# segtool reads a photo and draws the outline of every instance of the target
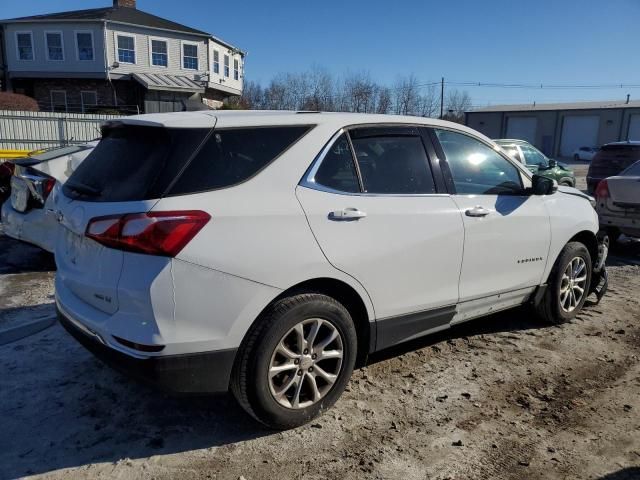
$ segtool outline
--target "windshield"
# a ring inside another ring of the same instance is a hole
[[[529,145],[521,145],[521,149],[524,156],[526,165],[536,165],[544,168],[548,166],[548,160],[543,154],[533,147]]]
[[[640,176],[640,161],[634,163],[620,174],[622,176]]]

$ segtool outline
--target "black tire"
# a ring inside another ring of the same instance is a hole
[[[577,242],[569,242],[563,249],[555,263],[548,279],[546,291],[540,301],[535,307],[536,312],[539,317],[547,323],[556,324],[561,324],[569,321],[579,313],[583,306],[589,291],[593,266],[590,253],[584,244]],[[584,285],[584,292],[580,300],[572,311],[567,311],[562,308],[560,300],[560,290],[563,283],[562,279],[570,261],[576,258],[582,258],[586,265],[586,281]]]
[[[238,352],[232,373],[230,386],[233,394],[243,409],[261,423],[273,429],[289,429],[305,424],[331,407],[342,394],[350,379],[357,356],[357,335],[351,316],[345,307],[334,299],[325,295],[313,293],[304,293],[282,299],[269,306],[256,322],[245,338]],[[285,407],[278,402],[270,390],[269,369],[276,347],[287,333],[301,321],[316,318],[327,321],[339,332],[342,341],[343,355],[337,378],[325,395],[315,403],[307,407],[295,409]]]
[[[562,181],[561,183],[560,181],[560,185],[565,186],[573,187],[571,186],[573,186],[571,182],[566,181]]]

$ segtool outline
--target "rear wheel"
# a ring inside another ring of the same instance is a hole
[[[582,308],[589,292],[592,272],[592,260],[588,250],[584,244],[577,242],[569,242],[561,252],[549,276],[547,288],[540,302],[536,307],[536,311],[541,318],[549,323],[560,324],[570,320],[576,316]]]
[[[257,420],[272,428],[279,429],[293,428],[308,422],[333,405],[345,389],[354,367],[357,349],[356,331],[349,313],[344,306],[332,298],[321,294],[300,294],[280,300],[268,308],[253,327],[239,350],[231,381],[231,390],[242,407]]]

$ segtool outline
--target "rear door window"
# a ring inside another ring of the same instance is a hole
[[[368,193],[385,194],[427,194],[436,192],[434,181],[422,139],[416,129],[388,129],[384,132],[376,133],[374,129],[367,128],[361,130],[357,129],[350,132],[362,180],[364,191]]]
[[[134,201],[160,198],[166,195],[182,195],[232,186],[249,178],[267,165],[309,130],[310,126],[255,127],[229,130],[212,131],[208,129],[171,128],[119,125],[105,130],[101,141],[65,184],[64,194],[73,198],[81,197],[84,201],[111,202]]]
[[[325,187],[341,192],[354,193],[360,192],[358,178],[348,140],[346,134],[342,134],[333,144],[323,159],[321,164],[314,176],[314,182]]]

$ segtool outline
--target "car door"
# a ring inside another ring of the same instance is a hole
[[[525,192],[523,180],[529,180],[519,168],[496,148],[480,139],[458,131],[443,129],[434,129],[434,141],[439,141],[438,150],[443,159],[443,170],[448,178],[453,200],[458,207],[463,218],[465,231],[464,252],[459,288],[460,304],[455,322],[522,302],[541,281],[550,244],[550,221],[543,197],[530,195]]]
[[[402,126],[355,128],[339,134],[329,143],[297,190],[297,196],[305,212],[312,230],[325,256],[332,265],[350,275],[364,286],[371,298],[377,318],[377,349],[448,326],[458,300],[458,283],[463,249],[463,225],[457,206],[444,190],[444,183],[438,169],[435,177],[425,149],[425,140],[421,128]]]

